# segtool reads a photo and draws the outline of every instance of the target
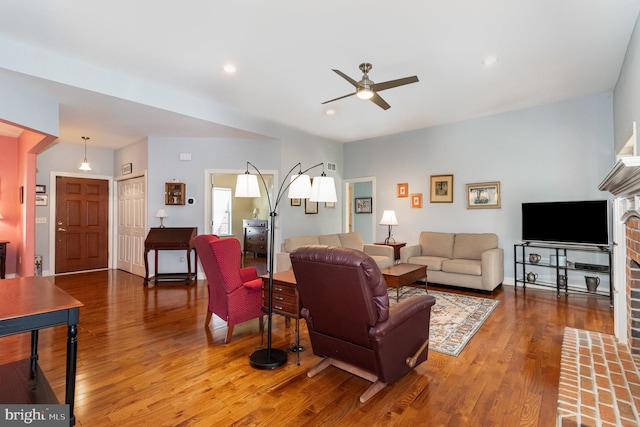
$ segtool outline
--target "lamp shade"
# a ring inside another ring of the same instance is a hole
[[[297,174],[291,176],[290,180],[290,184],[288,192],[288,198],[297,198],[304,199],[309,198],[311,191],[311,180],[309,176],[305,174]]]
[[[156,218],[165,218],[169,216],[164,208],[159,208],[161,209],[158,209],[155,215]]]
[[[247,173],[237,175],[236,189],[235,192],[235,197],[260,197],[260,192],[258,184],[258,176]]]
[[[311,188],[311,194],[309,200],[313,202],[336,202],[337,200],[335,185],[333,177],[328,177],[324,174],[314,178]]]
[[[389,225],[391,226],[398,225],[398,222],[396,218],[395,211],[393,210],[385,210],[384,209],[382,218],[380,222],[380,225]]]

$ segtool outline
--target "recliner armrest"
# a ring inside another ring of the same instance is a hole
[[[409,245],[405,246],[400,249],[400,262],[403,263],[407,263],[410,257],[419,256],[421,255],[421,247],[418,243],[413,245]]]
[[[427,310],[430,314],[430,309],[435,303],[435,297],[431,295],[418,295],[407,298],[391,308],[389,317],[387,321],[379,323],[370,328],[369,333],[369,337],[373,340],[377,341],[394,330],[408,319],[420,312]]]

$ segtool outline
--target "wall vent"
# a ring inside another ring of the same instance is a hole
[[[334,163],[327,163],[327,169],[331,171],[335,171],[336,169],[336,164]]]

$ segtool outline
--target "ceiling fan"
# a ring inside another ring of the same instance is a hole
[[[420,81],[417,76],[413,76],[379,83],[375,83],[368,78],[368,73],[372,68],[372,64],[368,63],[361,63],[358,68],[364,73],[362,79],[358,82],[348,76],[339,70],[335,69],[332,70],[350,83],[356,88],[355,92],[321,103],[324,104],[328,103],[354,95],[361,99],[369,99],[384,110],[390,109],[390,105],[382,98],[376,92]]]

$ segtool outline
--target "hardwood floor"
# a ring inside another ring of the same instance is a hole
[[[257,319],[236,327],[231,344],[223,344],[226,328],[203,329],[208,294],[204,281],[191,286],[167,284],[146,288],[142,286],[143,279],[117,270],[51,277],[57,285],[85,304],[80,316],[76,401],[77,426],[154,426],[293,425],[486,426],[555,426],[561,345],[564,326],[613,333],[612,313],[605,298],[577,295],[557,298],[553,291],[504,287],[491,296],[501,303],[457,358],[430,351],[428,360],[394,384],[385,388],[366,404],[360,404],[358,398],[368,386],[368,382],[333,367],[312,378],[305,374],[319,359],[311,353],[306,327],[302,327],[302,343],[308,349],[301,353],[301,366],[297,366],[295,354],[291,354],[286,365],[271,372],[250,368],[248,357],[260,343]],[[64,399],[66,327],[40,331],[40,363],[60,401]],[[23,335],[0,338],[0,364],[29,356],[30,335]],[[286,328],[281,316],[274,316],[273,347],[288,348],[295,340],[295,331]]]

